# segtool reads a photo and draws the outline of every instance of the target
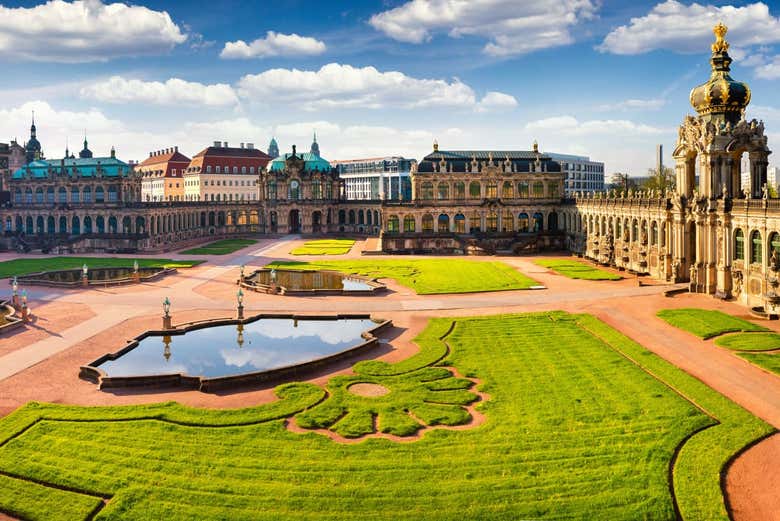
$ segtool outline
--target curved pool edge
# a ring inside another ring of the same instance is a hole
[[[139,274],[145,271],[152,271],[152,273],[145,275],[140,275],[136,278],[132,276],[119,279],[93,280],[87,280],[87,287],[96,286],[100,286],[105,287],[135,284],[155,281],[176,273],[178,269],[165,267],[153,268],[140,268]],[[69,289],[78,289],[86,287],[81,279],[74,281],[60,281],[35,278],[42,275],[47,275],[68,272],[77,272],[81,273],[81,269],[67,269],[65,270],[54,270],[31,273],[17,277],[17,280],[28,285]],[[89,270],[93,271],[115,269],[132,270],[132,267],[112,267],[106,268],[96,267]]]
[[[371,288],[366,290],[322,289],[290,289],[281,285],[269,285],[257,283],[253,283],[249,280],[259,272],[268,271],[273,271],[269,268],[261,268],[238,280],[237,283],[242,287],[255,292],[293,296],[371,296],[387,290],[386,285],[380,282],[375,278],[362,275],[345,273],[337,270],[330,270],[326,269],[318,270],[314,269],[296,270],[277,269],[277,271],[286,271],[300,273],[323,273],[337,275],[350,279],[354,279],[364,283]]]
[[[115,352],[106,354],[86,365],[80,367],[79,377],[96,384],[100,390],[130,388],[172,387],[196,390],[207,393],[240,388],[254,385],[283,383],[291,379],[303,377],[337,362],[352,358],[361,353],[377,347],[379,342],[376,334],[392,326],[392,321],[388,319],[376,319],[366,314],[304,315],[273,313],[262,313],[243,319],[220,318],[182,324],[171,330],[147,330],[131,340],[121,349]],[[115,360],[138,346],[141,341],[150,336],[178,336],[194,330],[227,325],[247,324],[262,319],[324,320],[359,319],[367,319],[375,321],[377,325],[361,333],[363,342],[333,354],[304,362],[267,370],[213,378],[187,375],[183,373],[112,377],[98,367],[108,361]]]

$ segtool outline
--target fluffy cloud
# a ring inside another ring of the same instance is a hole
[[[369,22],[374,28],[399,41],[414,43],[420,43],[430,40],[435,33],[446,32],[450,37],[477,36],[490,40],[483,49],[486,54],[497,56],[517,55],[547,48],[570,44],[575,40],[570,29],[581,21],[591,19],[597,10],[596,4],[590,0],[541,0],[534,2],[519,2],[515,0],[412,0],[400,6],[374,15]]]
[[[490,91],[482,98],[477,107],[477,111],[484,112],[493,110],[512,109],[518,106],[518,102],[514,97],[500,92]]]
[[[611,135],[623,137],[636,136],[648,136],[661,135],[668,132],[668,130],[637,123],[627,120],[590,120],[581,122],[572,116],[557,116],[530,122],[526,126],[526,130],[533,131],[553,131],[558,134],[570,136],[582,136]]]
[[[755,69],[755,73],[757,77],[771,80],[780,78],[780,55],[777,55],[763,63],[758,64]]]
[[[12,8],[0,6],[0,49],[6,57],[40,61],[80,62],[103,61],[113,57],[145,55],[164,53],[187,40],[187,36],[172,20],[167,12],[151,10],[145,7],[120,3],[105,4],[98,0],[79,0],[72,2],[51,0],[44,4],[29,8]]]
[[[307,110],[314,110],[326,108],[365,108],[376,109],[390,107],[411,108],[448,106],[479,109],[483,102],[487,108],[500,105],[506,109],[514,98],[506,94],[491,92],[480,101],[471,87],[456,79],[450,82],[438,79],[417,79],[396,71],[381,72],[373,67],[358,68],[331,62],[315,72],[295,69],[271,69],[259,74],[245,76],[239,81],[238,88],[240,96],[259,101],[270,99],[283,103],[294,103]]]
[[[666,104],[666,100],[659,98],[654,98],[650,99],[630,99],[610,104],[604,104],[597,107],[598,110],[603,111],[620,111],[643,110],[657,110],[661,108]]]
[[[655,6],[646,16],[633,18],[628,25],[621,26],[609,33],[598,48],[603,52],[627,55],[646,53],[658,49],[665,49],[681,52],[705,52],[713,39],[712,28],[720,20],[729,27],[728,39],[735,47],[745,47],[780,42],[780,19],[772,16],[767,5],[763,3],[748,4],[742,7],[705,5],[696,3],[686,5],[674,0],[669,0]]]
[[[231,85],[223,84],[206,85],[196,82],[190,82],[176,78],[169,79],[165,82],[149,81],[144,81],[136,79],[126,79],[120,76],[113,76],[107,80],[95,83],[82,88],[80,92],[82,97],[112,103],[144,103],[156,105],[203,105],[215,107],[233,106],[239,102],[237,96]]]
[[[294,34],[284,34],[268,31],[265,38],[255,40],[248,44],[242,40],[226,43],[220,55],[223,59],[237,59],[260,58],[279,56],[318,55],[325,52],[326,46],[323,42],[311,37],[305,37]]]

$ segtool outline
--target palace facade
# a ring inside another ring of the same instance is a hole
[[[308,153],[284,153],[274,159],[249,145],[236,150],[220,143],[196,155],[184,173],[185,201],[146,202],[141,196],[142,174],[114,156],[94,158],[86,143],[78,158],[43,160],[34,124],[24,150],[35,158],[6,178],[11,202],[0,210],[6,246],[77,251],[138,250],[151,251],[178,248],[205,237],[264,233],[349,234],[379,234],[382,251],[393,253],[455,252],[478,254],[566,249],[603,264],[674,282],[689,282],[690,290],[738,300],[746,305],[773,310],[780,300],[780,199],[770,198],[767,183],[769,149],[763,122],[743,118],[751,97],[749,86],[731,78],[725,25],[715,27],[710,78],[691,92],[691,102],[698,115],[683,118],[674,152],[677,188],[673,191],[579,192],[571,199],[566,193],[567,157],[544,154],[535,143],[530,151],[473,150],[465,151],[440,150],[438,144],[421,162],[411,164],[411,198],[407,200],[349,200],[339,170],[321,156],[316,137]],[[275,139],[268,150],[279,153]],[[742,178],[750,181],[743,191]],[[200,184],[188,185],[196,176]]]

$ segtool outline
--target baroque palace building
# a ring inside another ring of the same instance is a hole
[[[767,180],[769,150],[763,123],[743,117],[751,96],[748,86],[731,78],[725,25],[717,24],[711,59],[711,77],[691,92],[691,102],[698,115],[684,117],[673,154],[676,161],[676,189],[671,191],[633,191],[566,194],[564,159],[540,151],[535,143],[531,151],[445,151],[434,144],[433,152],[411,167],[411,198],[407,200],[349,200],[339,170],[321,156],[316,137],[308,153],[286,153],[273,159],[249,145],[234,150],[220,143],[195,156],[184,173],[185,201],[146,202],[141,196],[142,176],[134,167],[111,156],[94,158],[86,145],[77,159],[43,160],[34,124],[24,150],[34,158],[7,177],[8,203],[0,207],[6,247],[59,249],[63,251],[160,250],[179,248],[207,237],[267,233],[334,233],[379,234],[382,251],[393,253],[456,252],[475,254],[565,249],[604,264],[674,282],[688,282],[692,291],[735,298],[746,305],[771,309],[780,301],[780,199],[770,198]],[[275,139],[268,150],[278,155]],[[750,181],[747,189],[741,190],[742,179]]]
[[[563,211],[572,250],[599,262],[649,274],[662,280],[689,282],[691,291],[710,294],[723,298],[733,297],[745,305],[772,310],[780,301],[776,293],[780,271],[780,199],[770,199],[767,185],[768,147],[763,123],[755,120],[747,121],[743,116],[752,96],[748,85],[731,79],[729,45],[724,38],[728,28],[719,23],[714,30],[716,37],[712,50],[710,79],[692,90],[690,100],[698,115],[684,118],[673,155],[676,162],[676,189],[671,192],[633,192],[579,198],[574,206]],[[743,174],[749,181],[749,187],[740,189]],[[748,171],[741,171],[744,161]]]

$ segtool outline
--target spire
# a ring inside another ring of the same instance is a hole
[[[316,131],[314,131],[313,137],[313,141],[310,149],[310,153],[317,156],[320,156],[320,151],[319,146],[317,142],[316,135]]]
[[[32,119],[30,131],[31,131],[31,138],[35,138],[36,136],[36,127],[34,117],[34,109],[32,112]]]
[[[280,157],[279,156],[280,154],[277,142],[273,136],[269,144],[268,151],[268,155],[272,158]]]
[[[69,158],[69,151],[68,138],[66,135],[66,144],[65,155],[65,159]]]
[[[93,156],[92,152],[90,151],[88,147],[88,143],[86,133],[86,129],[85,132],[84,137],[84,141],[83,143],[84,147],[82,151],[80,151],[79,156],[79,158],[92,158]]]

